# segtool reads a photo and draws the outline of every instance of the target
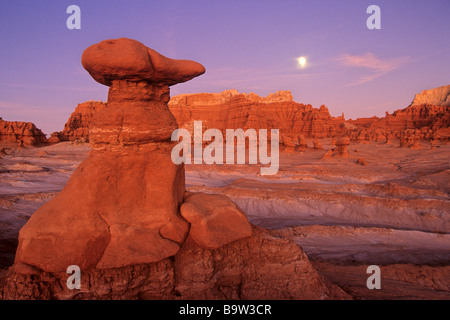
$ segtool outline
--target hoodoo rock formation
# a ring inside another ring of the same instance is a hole
[[[204,66],[192,61],[168,59],[137,41],[123,38],[103,41],[90,47],[83,53],[82,64],[95,80],[110,87],[107,106],[98,111],[92,121],[89,134],[91,151],[87,159],[79,165],[62,191],[33,214],[21,231],[14,265],[9,269],[6,278],[0,280],[0,298],[7,299],[118,299],[199,298],[251,299],[348,298],[347,294],[334,285],[328,284],[315,270],[298,244],[274,237],[269,231],[251,226],[242,211],[227,196],[185,192],[184,164],[174,165],[170,155],[174,143],[170,139],[177,123],[168,108],[170,85],[189,80],[205,72]],[[67,266],[78,265],[82,273],[82,292],[68,290],[65,285]]]
[[[338,147],[337,150],[337,156],[341,157],[342,158],[347,158],[349,157],[348,150],[347,151],[349,144],[350,146],[350,139],[347,137],[341,137],[341,138],[337,140],[336,145]]]
[[[137,41],[126,39],[104,41],[90,47],[83,53],[82,64],[97,81],[109,85],[108,106],[97,112],[90,129],[91,151],[88,159],[79,166],[65,187],[58,196],[35,212],[20,233],[16,262],[32,265],[45,271],[56,272],[64,270],[73,263],[85,270],[93,267],[111,268],[140,263],[156,262],[177,253],[188,232],[189,226],[179,213],[179,207],[184,197],[184,166],[172,164],[170,154],[173,143],[169,140],[173,130],[177,128],[176,122],[167,107],[169,99],[169,84],[186,81],[205,72],[203,66],[191,61],[175,61],[161,56]]]
[[[349,144],[350,146],[350,139],[347,137],[340,137],[335,143],[337,147],[329,150],[327,152],[323,157],[323,159],[336,158],[342,158],[344,159],[349,158],[348,149]]]
[[[39,129],[33,123],[29,122],[6,121],[0,118],[0,141],[3,141],[16,143],[21,146],[33,146],[47,143],[47,139],[44,133]]]

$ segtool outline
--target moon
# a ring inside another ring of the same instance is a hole
[[[302,56],[303,57],[300,57],[297,59],[300,66],[301,67],[305,67],[305,66],[307,62],[306,58]]]

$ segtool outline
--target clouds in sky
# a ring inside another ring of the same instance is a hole
[[[392,71],[401,67],[411,61],[411,58],[406,56],[397,58],[385,59],[381,59],[371,52],[368,52],[362,55],[357,55],[345,54],[337,58],[337,61],[342,65],[350,67],[366,69],[368,72],[361,76],[358,80],[351,83],[346,86],[351,86],[363,84],[369,82],[386,74]]]

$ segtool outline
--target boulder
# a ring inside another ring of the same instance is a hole
[[[96,81],[105,85],[111,86],[115,80],[128,81],[137,83],[142,82],[168,86],[187,81],[204,73],[205,69],[202,65],[196,62],[188,60],[176,60],[168,58],[149,48],[135,40],[124,38],[117,39],[105,40],[97,44],[91,46],[84,51],[82,57],[82,63],[84,67]]]
[[[245,214],[227,196],[214,194],[197,193],[187,197],[181,207],[181,214],[190,224],[190,230],[189,235],[198,246],[207,249],[213,249],[221,247],[229,243],[251,236],[252,229]]]

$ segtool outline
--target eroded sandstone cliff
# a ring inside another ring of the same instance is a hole
[[[47,143],[47,139],[44,133],[39,129],[33,123],[29,122],[6,121],[0,118],[0,141],[3,141],[16,143],[20,146],[33,146]]]
[[[245,130],[251,128],[256,130],[263,129],[279,129],[281,134],[298,135],[302,134],[309,137],[323,138],[338,135],[339,125],[344,120],[331,117],[327,107],[322,106],[318,109],[308,105],[294,102],[290,91],[279,91],[266,97],[261,97],[253,93],[240,93],[236,90],[228,90],[220,93],[209,93],[178,95],[172,98],[169,103],[169,108],[174,115],[180,127],[190,128],[194,120],[202,120],[204,129],[213,128],[218,129],[225,133],[225,129],[236,129],[241,128]]]

